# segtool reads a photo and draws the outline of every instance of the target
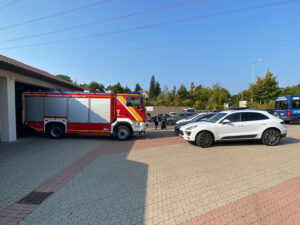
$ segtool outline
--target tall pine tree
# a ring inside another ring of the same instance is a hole
[[[136,92],[138,92],[142,90],[141,85],[140,87],[139,83],[137,83],[135,89]]]
[[[160,82],[156,81],[155,86],[155,97],[158,97],[159,96],[161,92],[161,88],[159,83]]]
[[[154,75],[152,75],[150,83],[149,92],[149,96],[150,100],[152,100],[156,98],[156,84]]]

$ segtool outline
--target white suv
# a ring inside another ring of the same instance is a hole
[[[212,117],[205,122],[201,122],[191,123],[181,128],[179,134],[186,140],[204,148],[210,147],[215,141],[238,140],[261,140],[263,144],[269,145],[271,146],[276,145],[280,142],[280,138],[287,136],[287,129],[283,121],[265,111],[247,109],[245,110],[230,110],[221,112]]]

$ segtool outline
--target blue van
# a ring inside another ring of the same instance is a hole
[[[282,119],[287,123],[292,122],[298,123],[300,126],[300,95],[291,95],[287,96],[279,97],[276,99],[275,107],[275,110],[274,115]]]

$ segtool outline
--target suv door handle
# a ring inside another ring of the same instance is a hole
[[[239,125],[236,127],[244,127],[244,125]]]

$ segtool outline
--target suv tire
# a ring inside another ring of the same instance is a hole
[[[262,136],[262,143],[269,146],[273,146],[277,145],[280,141],[281,136],[279,131],[275,129],[269,129],[265,131]]]
[[[207,148],[211,146],[212,146],[212,145],[214,141],[213,135],[210,132],[204,131],[200,133],[199,133],[196,138],[196,144],[201,147],[203,148]]]

